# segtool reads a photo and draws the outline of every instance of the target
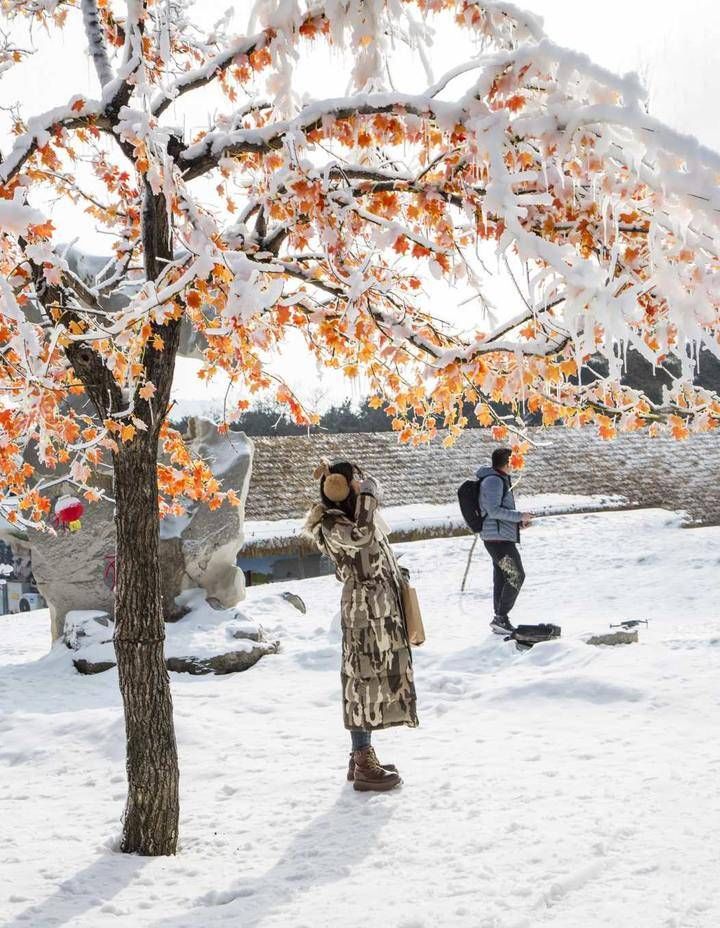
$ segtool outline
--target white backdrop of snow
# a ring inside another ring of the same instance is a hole
[[[283,642],[283,651],[242,675],[208,678],[171,677],[182,773],[181,853],[171,860],[124,857],[114,852],[125,791],[122,713],[115,670],[97,677],[69,676],[56,651],[47,656],[47,615],[37,613],[0,619],[1,797],[6,828],[1,848],[0,922],[7,928],[132,928],[212,928],[221,924],[260,928],[366,926],[370,922],[393,928],[671,928],[716,928],[720,921],[717,873],[718,773],[720,615],[716,593],[720,528],[684,530],[671,513],[651,510],[561,517],[540,522],[524,536],[523,552],[528,578],[515,614],[516,621],[550,620],[563,626],[563,638],[522,655],[487,631],[491,606],[490,567],[483,551],[472,567],[468,592],[458,593],[470,539],[438,540],[399,546],[419,588],[429,643],[414,656],[421,728],[383,732],[375,738],[380,757],[397,763],[406,781],[400,790],[380,796],[357,795],[344,780],[347,743],[340,716],[339,643],[329,630],[338,608],[340,587],[331,577],[251,589],[243,609]],[[580,637],[628,617],[650,618],[637,646],[589,648]],[[300,594],[309,608],[305,617],[281,599],[283,589]]]

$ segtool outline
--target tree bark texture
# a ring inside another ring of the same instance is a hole
[[[165,634],[159,558],[159,516],[157,474],[159,430],[167,412],[180,333],[180,320],[152,327],[162,338],[164,346],[160,351],[147,344],[142,359],[146,379],[156,386],[156,397],[146,402],[135,392],[134,412],[147,426],[129,444],[120,446],[114,457],[117,549],[117,567],[114,640],[126,728],[128,793],[121,846],[123,852],[153,856],[174,854],[177,848],[179,812],[179,772],[169,678],[164,659]],[[157,280],[172,252],[166,202],[146,185],[143,208],[143,238],[146,273],[149,280]]]
[[[121,847],[123,852],[153,856],[174,854],[177,848],[179,809],[179,773],[169,678],[164,659],[165,635],[159,565],[159,525],[156,462],[158,447],[151,436],[121,449],[115,457],[115,479],[117,550],[117,574],[115,611],[116,625],[114,639],[120,686],[124,709],[127,747],[126,760],[128,791]]]

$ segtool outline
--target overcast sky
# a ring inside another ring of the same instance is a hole
[[[689,0],[679,3],[674,0],[605,0],[601,3],[573,2],[566,0],[534,0],[519,4],[543,17],[546,32],[553,41],[583,51],[600,64],[616,72],[637,71],[650,91],[650,108],[653,114],[677,129],[695,135],[705,144],[720,151],[720,122],[715,116],[720,85],[719,51],[720,45],[720,4],[715,0]]]
[[[716,115],[720,89],[718,54],[720,47],[720,4],[715,0],[686,0],[681,5],[673,0],[605,0],[597,4],[564,0],[529,0],[517,4],[543,17],[546,34],[558,44],[577,49],[609,69],[619,73],[638,71],[650,92],[650,112],[674,128],[696,136],[701,142],[720,151],[720,122]],[[35,37],[42,54],[11,70],[2,81],[3,104],[20,97],[25,117],[65,102],[74,92],[96,97],[98,92],[94,72],[84,49],[84,40],[78,29],[68,28],[63,35],[54,34],[51,47],[40,33]],[[321,406],[346,394],[357,397],[364,391],[362,384],[352,385],[335,377],[321,378],[314,364],[302,361],[296,347],[280,361],[285,374],[289,364],[297,368],[290,382],[307,399],[323,394]],[[451,48],[438,41],[433,64],[438,75],[454,62]],[[105,242],[88,226],[75,230],[86,247],[98,248]],[[205,0],[198,4],[204,14],[221,13],[228,5],[227,0]],[[251,5],[235,4],[238,30],[244,28],[243,14]],[[7,121],[0,113],[3,151],[8,149]],[[54,217],[59,227],[66,227],[66,218],[56,206]],[[185,391],[195,396],[196,385],[185,384]],[[459,300],[458,294],[447,293],[448,301]],[[333,86],[333,96],[342,91]]]

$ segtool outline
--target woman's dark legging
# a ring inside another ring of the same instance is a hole
[[[371,731],[358,729],[356,730],[350,730],[352,749],[354,751],[363,750],[371,745]]]

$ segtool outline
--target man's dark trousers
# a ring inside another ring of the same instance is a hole
[[[493,560],[494,602],[494,615],[499,616],[507,616],[513,607],[525,579],[525,574],[519,552],[516,543],[504,541],[487,541],[483,544]]]

